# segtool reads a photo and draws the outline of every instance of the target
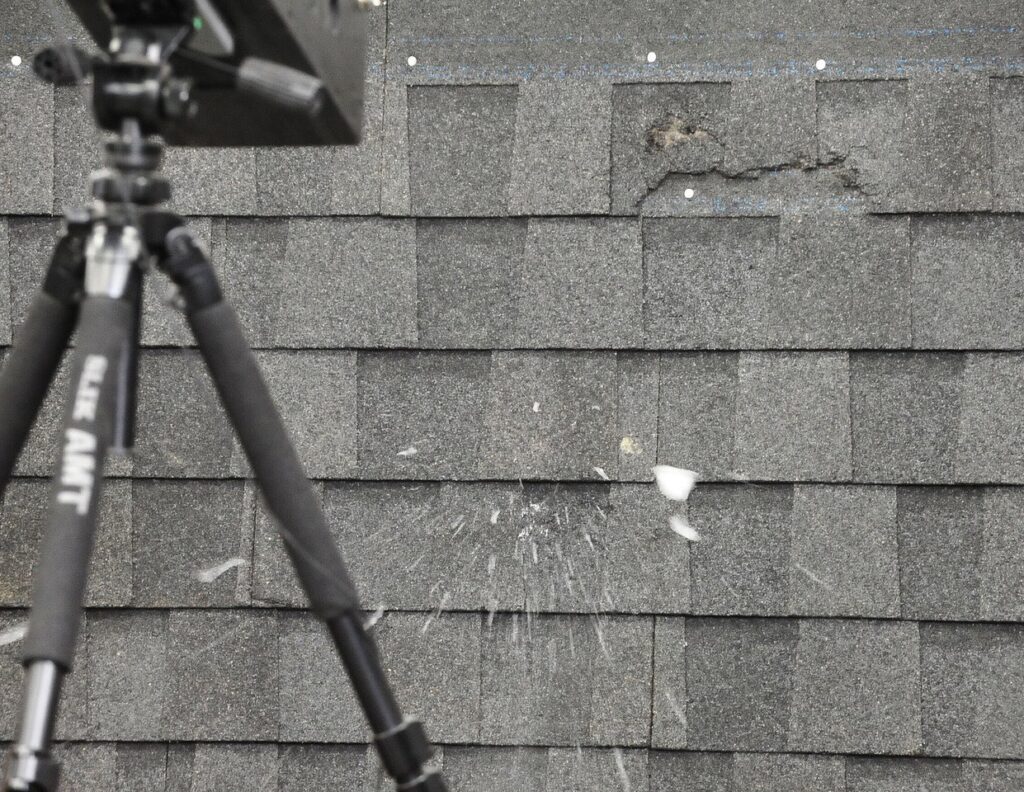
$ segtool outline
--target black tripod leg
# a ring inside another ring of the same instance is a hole
[[[188,319],[230,419],[239,436],[271,512],[275,516],[293,564],[315,612],[326,622],[372,729],[383,764],[400,789],[415,792],[443,792],[446,788],[441,776],[423,768],[433,752],[421,723],[403,718],[386,679],[373,639],[364,629],[356,591],[332,538],[319,502],[295,452],[233,310],[223,300],[211,265],[186,228],[178,228],[167,235],[166,256],[160,264],[180,288],[185,301]]]
[[[117,395],[117,370],[126,339],[132,331],[135,307],[130,300],[88,296],[81,305],[78,341],[72,372],[72,388],[66,414],[62,457],[54,482],[47,531],[35,577],[31,615],[23,655],[25,670],[25,694],[17,738],[10,752],[4,790],[11,792],[52,792],[57,786],[58,768],[50,754],[62,678],[72,670],[74,652],[80,626],[89,562],[95,531],[105,455],[110,442]]]
[[[78,314],[78,295],[81,290],[84,264],[83,231],[73,227],[57,243],[43,287],[34,299],[27,318],[20,330],[19,338],[0,372],[0,500],[12,475],[16,462],[47,393],[74,329]]]

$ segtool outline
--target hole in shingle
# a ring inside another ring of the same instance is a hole
[[[701,142],[711,138],[711,133],[693,123],[673,114],[669,114],[655,122],[648,130],[646,136],[647,151],[654,151],[670,149],[691,142]]]

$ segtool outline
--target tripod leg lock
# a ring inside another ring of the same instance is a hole
[[[223,298],[221,290],[214,271],[206,255],[187,227],[181,226],[174,229],[168,233],[165,242],[165,255],[160,258],[160,266],[180,290],[188,312],[193,313],[221,302]]]

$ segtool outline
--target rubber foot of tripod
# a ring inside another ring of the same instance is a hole
[[[32,752],[16,746],[8,755],[8,766],[3,788],[4,792],[49,792],[57,788],[60,773],[58,764],[50,756]]]

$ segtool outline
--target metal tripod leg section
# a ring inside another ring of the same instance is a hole
[[[233,310],[224,302],[211,265],[187,229],[181,226],[167,234],[165,254],[159,264],[178,286],[184,298],[188,320],[229,417],[241,441],[271,513],[275,516],[287,549],[314,611],[326,622],[373,732],[382,763],[400,789],[412,792],[443,792],[446,788],[441,776],[424,768],[433,751],[420,723],[403,718],[385,677],[373,639],[364,629],[357,593],[328,528],[321,506],[296,454]]]

